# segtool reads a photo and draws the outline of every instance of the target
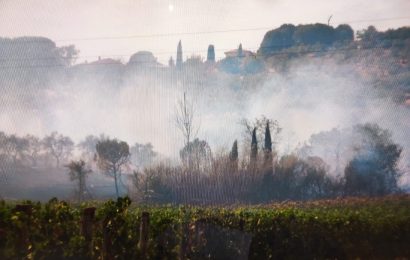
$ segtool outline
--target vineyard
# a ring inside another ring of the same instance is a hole
[[[134,205],[129,198],[120,198],[116,201],[98,202],[89,202],[78,205],[52,199],[44,204],[27,201],[17,203],[0,201],[0,259],[269,259],[298,258],[311,259],[315,258],[344,259],[360,258],[365,259],[410,258],[410,195],[401,195],[378,198],[354,198],[305,202],[289,202],[262,206],[208,207],[172,206],[148,206]]]

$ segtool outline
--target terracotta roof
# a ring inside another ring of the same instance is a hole
[[[124,65],[121,62],[121,61],[109,58],[104,58],[106,59],[101,59],[88,63],[91,64],[113,64]]]

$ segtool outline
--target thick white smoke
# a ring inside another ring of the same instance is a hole
[[[132,71],[103,80],[99,76],[105,71],[98,71],[85,76],[79,74],[65,80],[54,80],[41,97],[41,107],[25,106],[17,95],[9,95],[15,102],[8,102],[6,108],[0,112],[0,128],[8,133],[45,135],[54,130],[70,136],[77,142],[89,134],[98,135],[102,133],[124,140],[131,144],[151,142],[158,152],[175,159],[183,143],[182,137],[175,125],[175,106],[185,91],[196,110],[196,122],[200,128],[198,138],[207,140],[213,149],[223,147],[229,149],[233,141],[241,138],[243,127],[239,123],[242,118],[252,119],[263,115],[277,120],[283,129],[281,141],[276,148],[281,153],[289,152],[308,141],[312,134],[337,128],[348,128],[356,124],[370,122],[392,131],[394,140],[404,148],[402,166],[407,167],[409,160],[410,111],[408,107],[392,101],[390,96],[361,77],[355,64],[338,62],[337,60],[325,58],[300,58],[291,63],[286,73],[273,72],[247,76],[231,75],[212,69],[202,67],[181,72],[171,71],[165,67],[146,73]]]

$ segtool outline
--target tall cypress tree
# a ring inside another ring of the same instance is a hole
[[[237,140],[235,140],[232,147],[230,154],[230,160],[233,161],[237,161],[238,159],[238,151]]]
[[[240,44],[238,48],[238,55],[237,53],[238,57],[243,57],[243,53],[242,44]]]
[[[264,150],[267,152],[272,152],[272,143],[270,130],[269,121],[269,119],[266,124],[265,135],[265,141]]]
[[[238,149],[237,140],[234,141],[234,142],[229,156],[232,167],[232,170],[236,172],[238,169]]]
[[[182,54],[183,56],[182,52],[182,48],[181,39],[178,44],[177,51],[176,66],[177,68],[181,68],[182,66],[183,61]]]
[[[257,145],[256,128],[256,126],[253,130],[252,135],[251,148],[251,152],[250,156],[251,162],[252,163],[256,162],[257,158],[258,149]]]
[[[264,159],[265,167],[270,167],[270,165],[272,161],[272,142],[270,130],[269,123],[269,119],[266,124],[265,132],[265,136],[264,153]]]
[[[210,62],[215,62],[215,52],[214,45],[209,45],[208,48],[207,57],[207,61]]]
[[[262,185],[260,188],[260,196],[261,202],[267,202],[271,200],[273,195],[274,181],[272,173],[273,173],[272,156],[272,142],[269,124],[269,120],[268,119],[266,123],[265,134],[264,152],[263,173],[263,178]]]

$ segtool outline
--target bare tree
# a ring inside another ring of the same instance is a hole
[[[86,169],[85,164],[86,163],[82,160],[78,161],[72,161],[67,165],[66,166],[69,170],[70,179],[73,181],[78,180],[78,196],[79,202],[83,201],[85,195],[87,191],[86,186],[86,177],[91,171],[90,169]]]
[[[184,138],[184,146],[188,146],[188,145],[193,138],[195,138],[199,130],[199,126],[195,126],[195,110],[192,103],[189,102],[186,97],[186,93],[184,91],[184,94],[183,99],[179,101],[176,108],[176,112],[175,119],[176,125],[181,132]]]

